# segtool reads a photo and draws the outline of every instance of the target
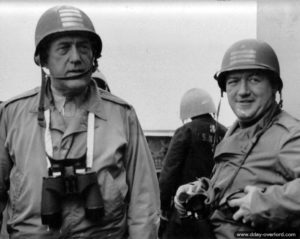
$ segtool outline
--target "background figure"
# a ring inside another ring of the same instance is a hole
[[[194,88],[186,92],[181,99],[180,110],[180,117],[183,122],[191,118],[191,121],[185,124],[176,130],[169,146],[167,154],[163,162],[163,165],[159,180],[160,188],[162,217],[161,220],[160,237],[165,239],[186,238],[198,238],[199,230],[199,226],[195,220],[191,218],[187,218],[183,220],[180,219],[173,206],[173,201],[177,188],[181,185],[189,182],[195,180],[200,177],[209,177],[214,165],[213,158],[214,144],[218,143],[223,137],[226,131],[225,127],[215,121],[211,114],[216,114],[216,108],[210,95],[202,89]]]
[[[36,49],[34,55],[35,63],[40,67],[42,74],[42,85],[2,103],[0,107],[0,226],[2,222],[2,213],[6,207],[8,216],[5,225],[11,239],[27,238],[36,239],[81,238],[97,239],[102,238],[125,239],[153,239],[157,237],[160,207],[158,182],[152,157],[134,108],[128,103],[104,90],[100,90],[91,75],[97,70],[98,64],[97,60],[101,56],[102,42],[89,17],[80,9],[70,6],[57,6],[47,10],[39,19],[35,34]]]
[[[100,89],[105,90],[109,92],[111,92],[111,91],[107,82],[106,78],[102,72],[98,69],[92,74],[92,77],[95,81],[97,85]]]
[[[174,201],[179,213],[184,216],[187,212],[179,196],[186,193],[186,198],[191,198],[199,193],[207,195],[206,199],[200,202],[210,210],[209,219],[211,223],[213,235],[218,239],[227,239],[238,238],[242,236],[252,238],[253,233],[262,233],[267,232],[274,238],[282,238],[286,237],[299,238],[300,216],[300,122],[282,109],[282,100],[281,93],[283,86],[283,82],[280,76],[279,62],[276,53],[268,43],[254,39],[245,39],[237,42],[228,48],[223,58],[220,71],[214,75],[222,92],[226,91],[229,104],[238,119],[227,132],[224,138],[217,146],[214,157],[216,163],[211,180],[202,178],[192,184],[183,185],[177,191]],[[278,103],[276,100],[279,92]]]

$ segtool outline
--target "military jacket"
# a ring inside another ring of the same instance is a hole
[[[230,238],[234,238],[236,232],[256,232],[261,229],[264,232],[285,232],[299,228],[300,222],[300,162],[299,158],[300,152],[300,122],[284,111],[280,111],[277,115],[272,113],[279,107],[275,104],[258,123],[248,128],[240,130],[238,121],[228,130],[224,138],[218,146],[215,155],[215,161],[216,163],[211,181],[217,198],[219,192],[224,195],[218,203],[222,204],[227,196],[242,189],[249,184],[260,188],[254,193],[250,206],[251,219],[257,227],[252,227],[241,222],[237,222],[232,219],[232,213],[227,214],[220,210],[215,210],[211,217],[214,230],[217,239]],[[241,166],[234,181],[229,185],[233,174],[240,165]],[[249,154],[243,164],[244,157],[249,151]]]
[[[6,204],[8,213],[7,228],[11,238],[109,238],[155,238],[159,219],[159,189],[153,161],[147,143],[133,107],[117,97],[96,87],[96,84],[92,81],[85,102],[81,108],[81,113],[75,116],[66,127],[63,118],[54,106],[49,89],[46,91],[45,104],[45,110],[50,109],[51,114],[50,129],[53,146],[53,157],[60,159],[69,158],[76,158],[86,153],[87,141],[87,114],[92,111],[95,115],[94,140],[94,156],[92,170],[97,173],[97,179],[104,203],[105,216],[98,222],[93,222],[85,218],[84,205],[82,198],[75,196],[61,201],[61,209],[63,221],[60,230],[48,230],[47,226],[41,224],[41,198],[43,177],[48,177],[44,138],[45,125],[39,125],[37,119],[40,88],[35,89],[2,104],[0,114],[0,206],[1,212]]]

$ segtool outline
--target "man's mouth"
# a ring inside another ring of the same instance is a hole
[[[79,75],[85,72],[84,70],[70,70],[68,71],[67,72],[67,76],[74,76]]]
[[[254,102],[253,100],[240,100],[236,102],[241,105],[246,105],[250,104]]]
[[[70,70],[66,72],[66,77],[62,77],[66,80],[75,80],[80,78],[86,74],[87,73],[89,72],[82,69],[79,70]]]
[[[253,104],[254,101],[252,100],[239,100],[241,101],[237,101],[236,105],[237,109],[239,109],[241,111],[247,110],[251,108],[252,108]]]

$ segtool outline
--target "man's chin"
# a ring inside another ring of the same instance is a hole
[[[248,114],[237,115],[237,117],[240,123],[245,126],[247,127],[252,125],[259,121],[261,119],[262,115],[259,116],[252,113],[248,113]]]
[[[237,109],[236,110],[236,114],[239,119],[241,119],[246,120],[247,118],[251,118],[251,113],[246,110],[239,108]]]
[[[85,90],[88,86],[90,82],[91,81],[84,80],[74,79],[76,80],[71,80],[60,82],[60,86],[58,86],[59,89],[57,90],[64,92],[64,94],[73,95],[81,94],[81,93],[85,91]]]
[[[65,84],[67,87],[68,88],[71,90],[78,91],[85,89],[89,84],[89,82],[79,82],[81,81],[77,82],[70,82],[72,81],[68,82]]]

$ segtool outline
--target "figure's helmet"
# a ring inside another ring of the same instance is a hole
[[[189,90],[183,95],[183,96],[180,103],[180,119],[183,121],[190,118],[200,115],[210,113],[216,113],[216,109],[213,101],[211,97],[205,90],[197,88],[193,88]]]
[[[40,18],[37,25],[35,32],[35,50],[34,59],[36,64],[41,66],[41,51],[46,50],[42,47],[50,40],[54,37],[67,35],[69,33],[71,34],[76,33],[81,34],[88,37],[91,41],[93,49],[94,56],[97,60],[101,55],[102,47],[102,42],[100,37],[95,31],[93,24],[88,16],[84,12],[77,8],[70,6],[57,6],[47,10]]]
[[[232,45],[226,52],[224,56],[222,61],[221,70],[214,75],[214,77],[218,82],[218,84],[222,91],[226,91],[226,86],[225,82],[226,74],[231,71],[253,69],[260,69],[268,71],[273,73],[274,75],[273,79],[278,86],[278,91],[281,92],[283,85],[282,81],[280,77],[280,71],[279,62],[277,56],[275,52],[270,45],[265,42],[254,39],[246,39],[237,42]]]
[[[92,74],[92,78],[94,79],[98,87],[109,92],[111,92],[105,76],[104,75],[98,68],[97,71],[96,71]]]

